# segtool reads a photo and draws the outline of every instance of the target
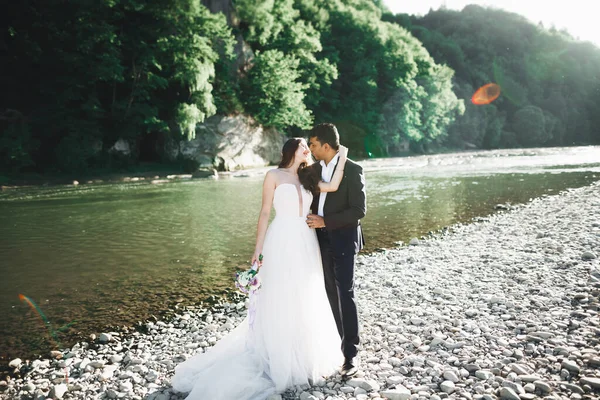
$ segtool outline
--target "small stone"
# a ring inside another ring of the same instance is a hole
[[[145,377],[146,381],[149,382],[156,382],[159,376],[158,372],[157,372],[153,370],[149,370]]]
[[[552,391],[552,387],[546,382],[542,380],[538,380],[534,382],[534,384],[536,388],[537,389],[543,393],[549,393]]]
[[[120,383],[119,384],[119,390],[127,393],[133,391],[133,384],[129,381],[125,381]]]
[[[401,366],[398,370],[401,374],[406,375],[407,375],[411,372],[410,371],[406,366]]]
[[[508,387],[502,387],[500,391],[500,395],[501,399],[512,400],[520,400],[520,396],[516,394],[514,390]]]
[[[399,385],[394,389],[390,390],[386,390],[380,393],[381,396],[390,400],[407,400],[411,399],[411,391],[405,387],[401,385]]]
[[[115,370],[116,372],[117,367],[115,366],[109,365],[111,366],[106,366],[102,371],[100,375],[100,380],[103,381],[109,380],[109,379],[113,377]]]
[[[58,399],[62,399],[64,395],[68,390],[67,385],[65,384],[60,384],[52,387],[50,391],[50,397],[53,398]]]
[[[478,315],[479,311],[476,309],[469,309],[465,311],[465,313],[467,316],[468,317],[473,317]]]
[[[527,375],[531,374],[531,370],[530,368],[526,366],[521,364],[514,363],[510,365],[511,370],[517,374],[520,375]]]
[[[91,361],[93,362],[89,362],[89,364],[87,364],[96,369],[104,367],[105,363],[104,361]]]
[[[481,369],[479,365],[474,363],[470,363],[465,365],[465,369],[471,373],[475,373],[477,371]]]
[[[111,363],[115,364],[119,363],[123,360],[123,356],[116,354],[114,355],[112,355],[109,359]]]
[[[460,380],[460,379],[456,373],[454,371],[450,370],[446,370],[445,372],[444,370],[443,377],[447,380],[448,380],[454,383],[458,383]]]
[[[502,386],[505,387],[509,388],[514,391],[517,395],[521,395],[521,394],[525,393],[525,391],[523,387],[519,384],[508,380],[504,380],[506,381],[502,382]]]
[[[596,259],[597,257],[594,253],[587,251],[583,253],[581,257],[582,257],[583,260],[588,261]]]
[[[591,357],[591,358],[587,360],[588,365],[595,368],[599,368],[600,366],[600,357]]]
[[[354,387],[360,387],[369,392],[372,391],[377,391],[380,389],[380,385],[375,381],[371,380],[366,380],[362,378],[354,378],[347,381],[347,385]]]
[[[537,396],[533,393],[524,393],[519,396],[521,400],[533,400],[537,398]]]
[[[518,377],[520,378],[522,382],[525,382],[532,383],[541,379],[538,375],[523,375]]]
[[[454,392],[455,390],[455,383],[449,380],[445,380],[447,381],[443,381],[440,385],[440,389],[442,392],[450,394]]]
[[[571,383],[567,383],[565,382],[560,384],[564,386],[564,387],[574,393],[580,394],[584,394],[584,390],[579,386]]]
[[[567,370],[572,373],[577,374],[579,374],[580,370],[580,368],[575,361],[571,360],[563,360],[561,364],[561,367]]]
[[[412,238],[409,243],[410,246],[416,246],[420,244],[420,243],[419,239],[415,237],[416,238]]]
[[[316,397],[311,394],[307,392],[303,392],[300,396],[300,400],[319,400]]]
[[[592,377],[582,377],[578,382],[582,385],[588,385],[595,389],[600,389],[600,378]]]
[[[53,350],[54,351],[50,351],[50,356],[55,359],[62,359],[63,355],[61,351]]]
[[[19,358],[16,358],[9,362],[9,367],[14,368],[19,368],[21,366],[22,362],[23,361]]]
[[[479,370],[475,372],[475,375],[478,379],[483,380],[487,380],[493,377],[494,376],[493,373],[487,370]]]
[[[106,333],[101,333],[98,339],[99,342],[102,343],[107,343],[111,341],[112,340],[112,336],[110,334]]]
[[[36,386],[32,382],[28,382],[24,387],[23,389],[28,392],[31,393],[32,393],[36,390]]]
[[[536,332],[531,332],[530,335],[538,337],[546,340],[551,338],[555,336],[554,333],[545,331],[534,331]]]
[[[386,378],[387,383],[391,385],[397,385],[404,381],[404,378],[401,376],[391,376]]]
[[[529,393],[533,393],[535,390],[535,385],[532,383],[528,383],[524,386],[524,390]]]

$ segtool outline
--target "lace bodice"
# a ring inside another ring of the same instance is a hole
[[[312,193],[304,189],[301,185],[297,185],[290,183],[282,183],[276,187],[273,202],[277,217],[293,217],[304,218],[308,215],[313,198]]]

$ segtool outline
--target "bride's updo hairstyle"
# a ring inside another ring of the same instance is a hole
[[[299,165],[298,172],[300,182],[305,189],[315,194],[319,192],[318,185],[320,178],[314,168],[307,168],[310,164],[304,162]],[[282,149],[282,159],[278,166],[280,168],[286,168],[292,165],[294,161],[296,151],[300,145],[302,138],[290,138],[285,143]]]

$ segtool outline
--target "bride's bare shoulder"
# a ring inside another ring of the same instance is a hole
[[[267,171],[266,176],[272,178],[276,178],[280,176],[281,172],[279,169],[280,168],[274,168]]]
[[[281,171],[277,168],[273,168],[268,171],[267,172],[265,176],[265,181],[267,181],[276,184],[279,182],[280,178]]]

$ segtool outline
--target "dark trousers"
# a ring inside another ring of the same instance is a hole
[[[360,342],[357,309],[354,293],[354,269],[356,254],[353,250],[354,243],[350,243],[347,248],[341,249],[333,247],[330,234],[324,229],[317,229],[317,234],[320,246],[326,291],[339,333],[342,340],[341,347],[344,357],[349,358],[355,357],[358,352],[358,346]]]

